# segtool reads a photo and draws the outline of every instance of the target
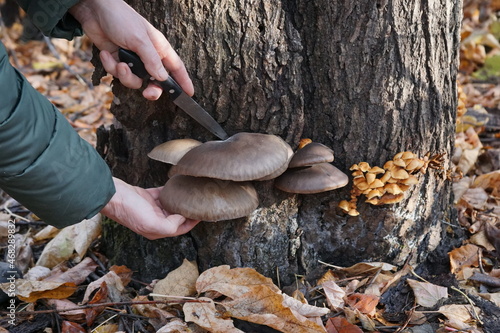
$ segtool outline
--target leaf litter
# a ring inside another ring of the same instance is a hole
[[[161,280],[140,284],[132,279],[132,272],[124,266],[107,268],[107,259],[98,252],[96,245],[100,232],[98,218],[60,230],[37,224],[37,217],[3,194],[0,218],[0,243],[7,244],[6,232],[10,218],[18,220],[16,238],[18,252],[16,261],[25,277],[17,280],[17,324],[27,333],[32,320],[58,314],[57,328],[62,332],[242,332],[240,322],[252,323],[255,332],[326,332],[330,333],[373,332],[489,332],[482,328],[485,315],[477,299],[484,299],[498,308],[500,304],[500,271],[498,260],[500,249],[500,85],[497,78],[500,72],[500,24],[497,18],[500,11],[500,1],[465,1],[460,51],[459,100],[453,169],[447,174],[452,180],[460,226],[468,231],[470,236],[461,246],[449,252],[450,273],[455,279],[454,286],[431,283],[416,275],[411,266],[396,267],[388,263],[359,263],[349,267],[339,267],[324,263],[325,273],[316,281],[306,281],[305,277],[297,277],[297,286],[288,286],[286,294],[270,279],[249,268],[214,267],[200,273],[196,263],[185,260],[181,266]],[[105,77],[99,86],[91,86],[90,44],[84,37],[70,42],[58,40],[20,42],[22,27],[17,23],[9,28],[1,27],[0,36],[10,52],[12,61],[36,89],[57,106],[83,138],[95,145],[97,127],[113,122],[109,108],[113,100],[111,89],[112,77]],[[398,284],[409,291],[407,311],[396,319],[386,312],[383,295]],[[0,332],[20,332],[1,319]],[[1,288],[8,292],[9,284],[1,284]]]

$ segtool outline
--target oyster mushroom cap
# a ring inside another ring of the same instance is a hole
[[[197,177],[182,175],[176,175],[169,179],[161,191],[159,199],[162,206],[167,212],[180,214],[188,218],[199,220],[210,221],[228,220],[243,217],[248,215],[256,209],[258,205],[258,197],[255,188],[248,182],[236,182],[225,180],[221,180],[203,177]]]
[[[313,142],[296,151],[289,163],[288,168],[294,168],[308,166],[321,163],[328,163],[334,161],[334,154],[333,150],[326,146],[320,143]]]
[[[177,164],[176,170],[177,174],[237,181],[246,181],[258,179],[268,176],[281,168],[288,163],[288,155],[289,145],[278,136],[265,134],[253,133],[247,133],[241,132],[223,141],[210,141],[193,148],[184,155]]]
[[[202,144],[201,142],[193,139],[177,139],[175,140],[171,140],[161,144],[155,147],[148,155],[149,158],[163,162],[175,165],[187,152],[193,148]]]
[[[275,180],[275,187],[283,191],[293,193],[308,194],[324,192],[345,186],[348,182],[348,176],[337,168],[329,163],[320,163],[309,167],[288,169],[288,170]]]

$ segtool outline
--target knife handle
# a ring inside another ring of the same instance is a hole
[[[144,64],[140,58],[135,52],[121,48],[119,48],[118,55],[121,62],[125,62],[130,68],[132,73],[143,79],[151,80],[162,87],[164,91],[168,92],[171,99],[175,100],[183,91],[177,82],[169,75],[166,81],[161,81],[154,80],[145,68]]]

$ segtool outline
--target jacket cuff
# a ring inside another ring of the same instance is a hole
[[[80,36],[84,33],[80,24],[72,15],[67,12],[70,8],[79,2],[79,0],[17,0],[18,4],[23,8],[33,23],[44,35],[52,37],[63,38],[70,40],[76,36]]]

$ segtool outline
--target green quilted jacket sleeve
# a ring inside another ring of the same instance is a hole
[[[113,195],[115,191],[109,168],[93,147],[78,135],[64,117],[46,98],[36,91],[18,71],[11,66],[4,46],[0,42],[0,90],[2,95],[0,99],[0,187],[11,196],[20,202],[46,222],[57,227],[63,227],[91,217],[100,211]]]
[[[80,1],[78,0],[17,0],[17,2],[25,11],[35,26],[40,29],[44,35],[53,37],[64,38],[69,40],[76,36],[80,36],[83,32],[79,23],[71,14],[67,13],[68,9]]]

